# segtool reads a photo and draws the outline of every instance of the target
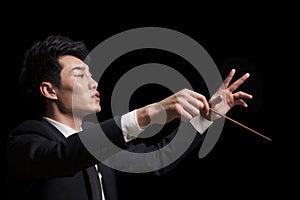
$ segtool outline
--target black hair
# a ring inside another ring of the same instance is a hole
[[[67,37],[60,35],[50,35],[42,41],[36,41],[26,52],[24,57],[23,66],[19,80],[22,88],[29,101],[34,105],[35,109],[39,109],[37,113],[42,114],[45,112],[45,99],[42,95],[39,88],[42,82],[50,82],[59,88],[61,83],[60,73],[62,69],[58,62],[58,57],[65,55],[71,55],[83,60],[87,57],[88,53],[88,49],[85,44],[81,41],[75,41]]]

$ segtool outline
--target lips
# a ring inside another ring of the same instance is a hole
[[[91,98],[95,98],[99,100],[100,100],[100,93],[99,92],[95,92],[95,94],[91,96],[93,97]]]

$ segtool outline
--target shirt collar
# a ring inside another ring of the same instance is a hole
[[[66,138],[73,134],[79,132],[75,130],[76,129],[70,128],[70,127],[63,124],[47,117],[42,117],[58,129]],[[80,128],[81,130],[83,129],[81,128]]]

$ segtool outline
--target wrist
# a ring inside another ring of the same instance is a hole
[[[140,127],[144,127],[148,126],[152,124],[165,124],[167,119],[167,115],[166,111],[160,103],[152,103],[154,104],[150,104],[137,110],[136,115],[137,113],[137,120]]]
[[[149,125],[150,125],[151,121],[150,113],[149,109],[150,111],[150,105],[146,105],[148,106],[145,106],[136,110],[136,114],[138,125],[141,127],[145,127]]]

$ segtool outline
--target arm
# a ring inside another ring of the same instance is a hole
[[[230,86],[230,82],[235,74],[235,69],[232,69],[231,71],[217,91],[213,94],[208,103],[204,96],[196,92],[186,89],[184,89],[169,97],[159,102],[148,105],[137,110],[137,120],[140,127],[148,126],[152,124],[164,124],[176,118],[180,118],[184,121],[191,121],[195,117],[200,115],[204,118],[210,121],[213,121],[222,117],[210,112],[210,107],[222,114],[226,114],[230,109],[237,105],[247,107],[246,102],[242,99],[251,99],[252,95],[246,93],[241,91],[235,92],[242,83],[250,77],[249,73],[245,74],[233,83]]]
[[[103,142],[106,137],[104,134],[99,134],[99,124],[88,124],[82,132],[76,133],[66,138],[54,127],[47,122],[33,121],[28,121],[23,123],[8,135],[6,149],[9,172],[15,177],[19,179],[51,178],[74,175],[76,173],[80,170],[94,165],[99,162],[98,157],[105,159],[120,149],[115,149],[115,145],[125,146],[125,142],[122,136],[122,133],[117,124],[121,120],[117,118],[104,121],[100,124],[104,133],[107,133],[109,139],[113,140],[115,144],[111,142]]]
[[[127,149],[128,151],[136,153],[143,153],[143,157],[139,160],[140,158],[123,150],[107,162],[113,165],[117,168],[126,171],[133,171],[137,172],[141,170],[141,162],[145,162],[148,171],[155,171],[156,174],[162,174],[170,169],[201,142],[205,135],[195,134],[193,128],[195,128],[198,132],[203,133],[213,121],[221,117],[209,111],[208,103],[204,96],[189,90],[185,89],[159,102],[151,104],[141,108],[136,111],[137,126],[149,126],[153,124],[163,124],[180,117],[184,121],[189,121],[192,125],[191,127],[189,123],[184,123],[186,137],[183,138],[193,142],[178,160],[174,152],[178,148],[178,144],[170,142],[177,133],[177,129],[161,140],[159,143],[150,145],[142,144],[138,144]],[[210,101],[212,108],[223,114],[227,112],[236,105],[247,107],[247,105],[243,98],[250,99],[253,97],[246,93],[240,91],[235,93],[234,92],[250,75],[246,74],[229,86],[229,84],[236,70],[232,70],[224,81],[222,85],[211,98]],[[161,168],[157,166],[167,166],[161,163],[173,163],[165,168]],[[162,148],[164,146],[164,151],[156,151]],[[143,163],[143,170],[145,170],[145,164]],[[152,154],[147,154],[150,152],[156,152]],[[153,170],[155,169],[160,169],[157,171]]]
[[[143,127],[148,126],[152,124],[164,124],[169,122],[176,118],[180,118],[184,121],[190,121],[194,117],[200,114],[200,110],[204,117],[208,119],[209,111],[209,104],[204,96],[196,92],[192,91],[188,89],[184,89],[176,93],[159,102],[154,103],[141,108],[137,110],[137,120],[140,126]]]

